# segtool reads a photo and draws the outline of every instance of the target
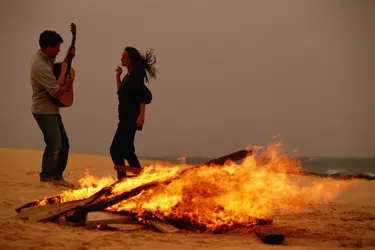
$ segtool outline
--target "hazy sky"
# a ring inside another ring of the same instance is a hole
[[[251,145],[267,145],[278,132],[288,151],[298,149],[300,155],[339,156],[375,156],[375,34],[375,1],[357,0],[257,0],[140,0],[134,1],[116,0],[76,0],[72,1],[38,0],[0,0],[1,49],[1,107],[0,147],[43,149],[44,144],[41,133],[30,111],[32,91],[29,82],[29,60],[38,49],[39,34],[46,29],[56,30],[64,39],[58,61],[63,59],[72,37],[68,27],[72,21],[77,25],[77,53],[72,65],[76,72],[74,105],[62,110],[63,120],[70,139],[71,151],[107,155],[117,124],[117,100],[114,68],[120,64],[120,56],[125,46],[135,46],[143,52],[154,47],[157,58],[158,79],[148,85],[153,94],[153,102],[147,106],[144,130],[136,134],[136,151],[137,155],[162,156],[168,155],[187,156],[216,156],[239,150]]]

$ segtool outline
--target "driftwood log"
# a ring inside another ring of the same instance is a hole
[[[297,174],[315,176],[323,178],[332,178],[341,180],[356,179],[375,180],[375,176],[368,175],[364,174],[322,174],[303,171],[302,171]]]
[[[34,221],[39,221],[39,222],[52,220],[63,214],[73,211],[80,207],[85,207],[93,203],[102,196],[110,193],[112,189],[118,182],[117,181],[112,184],[103,188],[99,191],[93,195],[86,199],[78,200],[63,203],[55,202],[59,199],[52,197],[54,202],[46,205],[40,206],[36,206],[36,202],[30,202],[23,206],[16,209],[18,213],[17,217],[21,219],[26,219]]]
[[[27,208],[36,207],[44,199],[48,206],[48,204],[57,204],[61,202],[61,198],[58,194],[58,196],[55,196],[42,199],[30,202],[25,204],[21,206],[16,208],[15,210],[18,214],[19,213],[24,209]],[[95,201],[100,197],[103,195],[110,193],[113,188],[119,181],[117,179],[115,182],[110,185],[103,188],[99,191],[90,197],[86,199],[83,200],[87,202],[83,202],[82,204],[84,206]]]

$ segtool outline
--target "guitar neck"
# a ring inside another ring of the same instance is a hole
[[[67,69],[64,76],[66,78],[70,73],[71,66],[72,60],[72,55],[69,53],[67,65]],[[71,46],[69,47],[74,48],[75,44],[76,37],[74,35],[72,39]]]

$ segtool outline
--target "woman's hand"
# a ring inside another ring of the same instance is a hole
[[[116,76],[119,76],[117,77],[121,76],[121,75],[123,71],[121,67],[119,66],[117,66],[116,70],[115,68],[116,74]]]
[[[145,119],[144,115],[139,115],[136,122],[137,122],[137,125],[138,127],[142,127],[144,125],[144,121]]]

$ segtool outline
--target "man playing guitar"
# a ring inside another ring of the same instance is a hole
[[[75,186],[63,179],[63,173],[67,165],[69,150],[69,140],[64,127],[60,112],[60,107],[55,104],[51,97],[58,98],[71,89],[74,79],[69,76],[56,79],[53,72],[53,67],[56,57],[60,51],[60,45],[63,41],[62,37],[54,31],[46,30],[39,35],[39,44],[40,48],[32,58],[30,64],[30,83],[33,90],[31,111],[38,125],[42,132],[46,146],[44,152],[42,162],[42,170],[40,174],[40,181],[53,183],[53,184],[72,188]],[[75,48],[69,47],[64,62],[75,56]]]

